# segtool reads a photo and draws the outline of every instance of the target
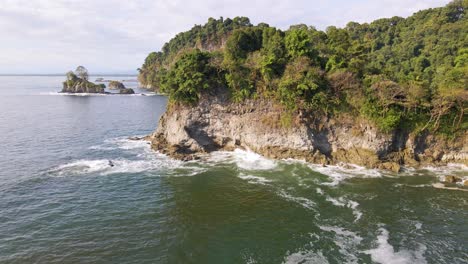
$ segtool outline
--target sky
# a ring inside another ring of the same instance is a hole
[[[136,73],[136,69],[141,66],[148,52],[159,51],[164,43],[180,32],[188,30],[195,24],[203,24],[210,18],[248,16],[253,24],[263,22],[286,30],[290,25],[304,23],[322,30],[331,25],[343,27],[350,21],[362,23],[385,17],[399,16],[406,17],[421,9],[444,6],[450,0],[223,0],[203,0],[193,1],[171,0],[0,0],[0,74],[15,73],[61,73],[75,69],[77,65],[84,65],[91,73]]]

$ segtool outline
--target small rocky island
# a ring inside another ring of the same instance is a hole
[[[89,81],[89,74],[87,69],[83,66],[78,66],[75,71],[69,71],[66,75],[66,81],[63,82],[63,86],[62,93],[82,93],[105,94],[117,94],[115,93],[110,93],[105,91],[105,84],[96,84]],[[130,88],[126,88],[121,82],[115,81],[111,81],[109,84],[109,89],[119,90],[119,94],[135,94],[134,90]]]
[[[78,66],[75,72],[69,71],[66,75],[67,80],[63,82],[63,86],[62,93],[90,93],[105,94],[105,84],[94,84],[88,80],[89,76],[88,72],[86,68],[82,66]]]
[[[134,94],[134,90],[130,88],[126,88],[124,84],[118,81],[110,81],[108,85],[108,88],[112,90],[119,90],[119,94]]]

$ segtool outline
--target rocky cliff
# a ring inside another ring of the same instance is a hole
[[[242,103],[232,103],[222,96],[203,97],[196,105],[190,106],[170,104],[165,114],[161,117],[158,128],[150,137],[153,149],[179,159],[191,159],[198,158],[199,154],[219,150],[232,150],[236,148],[246,148],[268,157],[277,159],[290,158],[303,159],[309,162],[322,164],[351,163],[373,168],[378,168],[399,171],[401,166],[416,167],[422,165],[443,165],[451,162],[468,164],[468,133],[455,140],[449,140],[427,133],[412,135],[399,130],[392,133],[382,133],[372,124],[365,120],[344,116],[337,118],[325,118],[315,119],[297,114],[285,125],[283,120],[288,116],[284,110],[270,101],[258,100],[249,100]]]

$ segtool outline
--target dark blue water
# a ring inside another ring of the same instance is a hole
[[[165,108],[167,98],[160,96],[78,96],[58,95],[63,77],[1,76],[0,81],[0,263],[468,263],[468,192],[459,186],[457,190],[438,189],[432,186],[447,173],[467,176],[466,167],[457,165],[406,172],[398,175],[375,170],[334,166],[325,168],[297,161],[273,161],[247,151],[219,152],[208,155],[204,161],[184,163],[170,159],[151,150],[146,142],[129,140],[129,136],[143,136],[152,132]],[[137,83],[125,83],[139,93],[148,93],[136,88]]]

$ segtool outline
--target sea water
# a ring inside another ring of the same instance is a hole
[[[196,162],[181,162],[152,151],[147,142],[128,140],[132,136],[143,136],[152,132],[165,109],[167,98],[137,88],[138,83],[124,83],[147,96],[92,95],[84,96],[59,95],[63,76],[0,76],[0,263],[468,263],[468,191],[433,188],[444,174],[468,175],[466,167],[454,165],[448,167],[411,170],[396,174],[354,166],[332,166],[324,167],[296,160],[271,160],[249,151],[215,152]],[[107,79],[130,79],[122,76],[101,76]]]

